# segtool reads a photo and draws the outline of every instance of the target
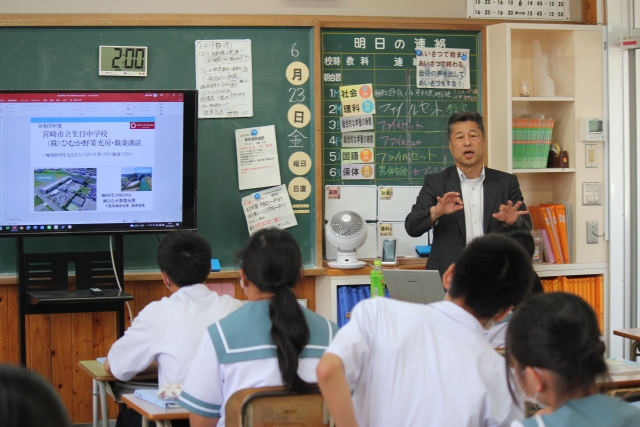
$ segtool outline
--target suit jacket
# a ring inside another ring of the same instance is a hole
[[[405,221],[405,228],[410,236],[419,237],[431,229],[430,222],[430,208],[437,203],[437,196],[441,197],[448,192],[458,192],[462,196],[460,180],[456,166],[452,166],[437,174],[424,175],[424,184],[411,211]],[[442,276],[450,264],[454,263],[466,246],[466,233],[464,208],[451,214],[441,216],[434,227],[432,248],[426,264],[426,269],[439,271]],[[499,212],[499,206],[510,200],[514,203],[524,200],[515,175],[491,169],[485,167],[485,178],[483,182],[483,230],[485,234],[503,226],[503,223],[493,218],[493,214]],[[517,225],[531,229],[532,223],[530,215],[521,215],[517,221]],[[524,202],[519,210],[527,210]]]

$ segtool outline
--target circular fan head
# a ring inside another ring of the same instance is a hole
[[[328,241],[339,250],[354,251],[365,243],[367,232],[366,223],[359,214],[353,211],[342,211],[333,215],[326,227],[326,233]]]
[[[331,218],[330,223],[331,232],[335,235],[342,238],[355,238],[363,232],[365,226],[365,222],[360,215],[352,211],[342,211],[337,213]]]

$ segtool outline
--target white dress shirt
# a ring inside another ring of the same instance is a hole
[[[513,402],[507,386],[505,361],[489,344],[477,319],[453,302],[445,301],[425,305],[380,298],[362,301],[356,305],[349,322],[340,329],[327,351],[339,357],[343,362],[347,381],[352,391],[352,397],[359,425],[371,427],[384,426],[454,426],[458,427],[507,426],[514,420],[523,418],[523,410]]]
[[[183,383],[199,344],[207,327],[243,306],[240,301],[227,295],[221,296],[201,284],[182,287],[170,296],[148,304],[138,315],[122,337],[113,344],[108,354],[110,369],[114,376],[120,380],[127,381],[150,365],[154,360],[158,362],[158,386],[171,383]]]
[[[466,243],[471,242],[475,238],[484,235],[483,222],[483,184],[485,177],[485,170],[483,165],[481,174],[478,178],[472,179],[468,179],[464,173],[458,167],[457,169],[460,179],[461,188],[464,207],[466,235]]]

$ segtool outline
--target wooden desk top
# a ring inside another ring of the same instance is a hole
[[[173,420],[188,419],[190,412],[184,408],[166,409],[160,407],[137,397],[132,394],[124,394],[121,396],[122,401],[146,418],[153,421],[158,420]]]
[[[640,328],[632,328],[628,329],[622,329],[614,330],[613,333],[615,335],[634,340],[640,341]]]
[[[607,385],[606,389],[612,389],[632,387],[640,387],[640,372],[635,372],[637,373],[633,373],[622,375],[611,375],[612,382]]]
[[[84,370],[92,379],[105,382],[117,381],[119,380],[112,375],[107,373],[104,369],[104,365],[96,360],[87,360],[83,361],[79,361],[78,366]],[[144,380],[157,379],[157,367],[153,366],[146,369],[134,377],[134,380]]]

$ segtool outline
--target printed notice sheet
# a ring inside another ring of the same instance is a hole
[[[241,129],[236,130],[236,141],[239,190],[267,187],[281,184],[281,182],[275,132],[275,127],[272,125],[269,126]]]
[[[199,92],[199,118],[253,117],[252,67],[251,40],[246,40],[196,40],[196,87]]]
[[[242,202],[243,208],[247,222],[249,233],[252,234],[261,229],[273,227],[284,229],[297,225],[297,221],[294,214],[289,196],[285,185],[280,185],[275,187],[251,194],[242,198]]]
[[[442,47],[431,48],[427,47],[422,47],[416,51],[417,59],[417,88],[424,88],[449,89],[470,89],[469,56],[469,49],[457,49]]]

